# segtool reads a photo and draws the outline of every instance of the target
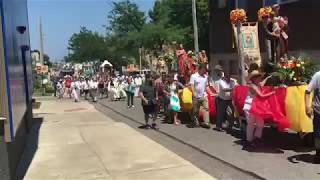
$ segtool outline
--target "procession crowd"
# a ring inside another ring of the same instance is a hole
[[[110,101],[127,100],[128,109],[135,108],[135,97],[140,97],[141,104],[145,115],[145,125],[143,128],[149,129],[150,128],[158,129],[159,126],[157,122],[160,112],[164,113],[166,122],[179,125],[188,119],[191,123],[186,126],[190,128],[200,127],[210,129],[211,124],[215,124],[214,130],[221,132],[223,131],[232,132],[235,126],[243,126],[245,123],[245,132],[246,142],[244,148],[251,150],[264,145],[261,139],[265,125],[264,119],[253,112],[252,109],[253,97],[267,98],[275,94],[277,87],[267,93],[261,91],[269,77],[260,72],[258,65],[252,63],[247,72],[246,85],[249,89],[243,107],[244,114],[246,121],[240,121],[236,116],[236,112],[233,100],[233,90],[238,84],[220,65],[216,65],[213,70],[212,74],[209,75],[206,63],[196,62],[192,62],[193,71],[190,71],[186,63],[180,70],[169,73],[139,75],[133,76],[115,76],[107,78],[103,78],[98,75],[86,78],[82,77],[79,78],[68,76],[54,83],[57,91],[57,95],[60,100],[65,97],[74,98],[75,102],[79,101],[82,95],[86,101],[90,99],[95,102],[103,98],[109,98]],[[319,118],[318,109],[320,103],[318,94],[319,94],[320,83],[319,72],[314,77],[307,89],[306,94],[308,95],[316,89],[313,104],[314,112],[310,106],[306,106],[306,111],[309,116],[313,115],[316,123]],[[318,134],[320,127],[319,122],[314,124],[314,131]],[[190,73],[190,77],[180,71],[181,69]],[[318,163],[320,159],[320,152],[317,150]],[[184,54],[177,53],[178,57],[183,58]],[[318,138],[314,139],[319,142]]]
[[[191,123],[186,126],[190,128],[200,127],[210,129],[212,124],[215,124],[214,130],[221,132],[223,131],[232,132],[235,126],[244,127],[245,141],[244,148],[248,150],[252,150],[258,147],[263,147],[262,136],[266,118],[271,114],[278,127],[281,131],[290,127],[288,118],[279,110],[278,101],[275,95],[278,91],[278,86],[265,86],[271,76],[262,72],[259,65],[255,63],[250,63],[246,69],[246,74],[245,82],[242,82],[244,88],[242,93],[245,93],[242,106],[236,107],[235,102],[234,92],[238,85],[236,78],[232,78],[220,65],[215,65],[211,72],[208,65],[208,59],[205,51],[200,51],[195,58],[192,51],[186,52],[180,43],[176,53],[178,69],[167,72],[159,72],[155,74],[146,74],[114,76],[104,76],[99,73],[91,77],[74,77],[68,76],[62,79],[54,81],[55,88],[59,99],[66,97],[73,98],[77,103],[82,95],[88,101],[90,97],[94,103],[103,98],[108,98],[112,101],[127,100],[127,109],[135,108],[135,97],[139,97],[143,108],[145,123],[143,128],[147,129],[151,128],[156,129],[160,129],[157,122],[160,112],[164,113],[166,122],[179,126],[182,121],[189,119]],[[316,150],[315,162],[320,164],[320,96],[319,92],[320,86],[320,71],[312,79],[305,92],[305,111],[308,116],[313,118],[314,139]],[[275,59],[279,59],[287,56],[287,48],[278,48],[281,47],[287,47],[287,38],[281,38],[277,33],[269,32],[270,27],[266,26],[284,21],[287,26],[287,19],[278,17],[280,5],[273,5],[274,14],[270,17],[269,13],[260,15],[264,20],[266,33],[271,36],[272,55],[278,54],[279,57],[272,56],[270,61],[277,62]],[[309,101],[311,92],[313,92],[313,102],[311,107]],[[244,121],[239,120],[240,110],[245,119]],[[276,27],[274,31],[280,31]],[[286,35],[283,30],[282,36]],[[267,87],[269,91],[264,91]],[[269,19],[277,19],[272,21]],[[274,100],[275,104],[271,104]],[[271,99],[268,103],[268,98]]]

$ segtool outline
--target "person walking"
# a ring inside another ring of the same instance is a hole
[[[60,100],[63,99],[64,93],[65,93],[63,85],[63,81],[61,78],[59,82],[58,80],[57,87],[58,93],[58,97]]]
[[[136,85],[135,84],[132,77],[129,77],[127,81],[128,81],[127,88],[126,93],[127,91],[127,102],[128,108],[134,108],[134,98]]]
[[[314,163],[316,164],[320,164],[320,71],[313,76],[311,81],[307,87],[305,94],[305,106],[307,115],[312,118],[313,115],[314,140],[314,143],[316,151],[316,154],[314,159]],[[314,92],[313,97],[312,104],[310,101],[311,93]]]
[[[146,77],[146,81],[141,87],[140,92],[139,94],[142,101],[143,113],[144,111],[145,124],[144,128],[147,129],[151,128],[158,129],[160,129],[159,128],[156,123],[156,97],[155,88],[153,85],[153,81],[150,77]],[[151,126],[149,125],[149,121],[150,115],[153,119],[153,122]]]
[[[104,94],[105,86],[105,84],[103,78],[100,78],[98,84],[98,93],[99,99],[102,99]]]
[[[89,78],[86,78],[85,81],[83,81],[81,85],[83,89],[84,95],[85,93],[85,100],[88,100],[89,90]]]
[[[80,94],[80,83],[77,79],[73,79],[75,80],[71,83],[71,86],[72,94],[75,100],[75,102],[79,102]]]
[[[248,75],[247,79],[247,83],[249,87],[249,91],[247,96],[245,102],[243,109],[247,120],[246,139],[245,149],[246,148],[255,148],[259,143],[260,145],[264,126],[264,120],[257,116],[251,113],[250,112],[251,106],[253,101],[253,97],[256,96],[266,98],[275,94],[275,91],[265,94],[262,93],[260,89],[260,84],[262,80],[262,75],[259,71],[255,70]]]
[[[139,95],[139,91],[141,90],[139,90],[142,84],[142,79],[140,75],[138,75],[134,80],[135,86],[136,84],[135,93],[135,97],[138,97]]]
[[[57,89],[58,79],[55,77],[54,77],[52,82],[54,89],[54,97],[57,97],[57,93],[58,87]]]
[[[161,106],[162,108],[163,106],[165,114],[167,111],[167,107],[165,105],[165,95],[169,93],[165,90],[165,85],[164,81],[165,79],[165,75],[164,73],[160,75],[162,76],[157,75],[155,81],[154,80],[155,86],[156,93],[155,91],[157,104],[156,111],[156,117],[154,118],[158,118],[159,112],[160,114]]]
[[[219,81],[218,85],[219,93],[218,91],[218,96],[216,101],[217,115],[217,119],[216,126],[215,130],[220,131],[222,131],[222,125],[225,120],[228,119],[228,126],[227,130],[230,132],[232,129],[234,121],[234,117],[233,114],[234,110],[232,102],[232,98],[231,93],[236,84],[234,80],[229,77],[231,76],[227,74]]]
[[[209,119],[208,101],[207,100],[206,88],[208,83],[208,77],[206,74],[206,65],[202,64],[199,67],[198,72],[195,73],[191,75],[190,82],[191,87],[193,95],[193,112],[192,117],[194,122],[187,127],[193,128],[199,126],[199,125],[204,128],[210,128]],[[199,123],[199,111],[201,105],[204,109],[204,122]]]
[[[98,83],[95,78],[89,81],[89,87],[90,97],[91,97],[93,102],[97,102],[97,93]]]
[[[70,99],[72,98],[72,94],[71,85],[73,81],[72,80],[71,76],[67,75],[65,82],[65,88],[67,93],[67,97],[68,95]]]
[[[184,88],[184,85],[177,81],[179,80],[175,79],[174,75],[171,75],[169,78],[168,85],[169,95],[168,93],[169,105],[169,109],[171,113],[169,114],[173,115],[173,122],[175,125],[179,125],[181,123],[178,119],[178,111],[180,111],[181,107],[179,98],[178,93],[179,88]],[[170,116],[169,116],[171,121],[172,117]]]

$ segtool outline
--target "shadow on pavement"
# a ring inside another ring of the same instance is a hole
[[[31,128],[30,132],[28,135],[26,144],[24,152],[19,164],[17,171],[17,179],[24,179],[24,177],[26,174],[33,159],[38,148],[39,132],[41,126],[43,122],[43,118],[41,117],[36,117],[38,118],[33,118],[33,124]]]
[[[300,162],[310,163],[313,164],[314,162],[313,163],[314,157],[314,155],[308,154],[301,154],[293,156],[287,158],[289,162],[296,164],[298,164]]]
[[[264,146],[250,151],[250,152],[261,153],[279,154],[283,154],[285,149],[286,150],[290,150],[298,153],[305,152],[310,152],[314,150],[314,148],[305,145],[302,140],[296,133],[280,132],[273,128],[267,127],[265,127],[264,130],[263,134],[263,138]],[[239,140],[234,141],[234,143],[240,145],[244,145],[244,138],[245,138],[243,134],[240,130],[235,130],[235,128],[231,134],[231,135]]]

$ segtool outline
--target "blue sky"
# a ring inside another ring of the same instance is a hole
[[[42,19],[44,39],[44,49],[53,61],[59,60],[67,54],[67,48],[68,40],[72,34],[79,31],[81,26],[85,26],[92,31],[96,31],[102,34],[105,34],[105,30],[103,26],[107,24],[107,15],[111,8],[110,3],[111,5],[112,0],[28,0],[29,19],[29,23],[31,43],[31,49],[39,49],[39,19]],[[154,0],[131,0],[139,5],[140,10],[147,11],[154,6]]]

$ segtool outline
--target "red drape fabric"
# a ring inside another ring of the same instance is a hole
[[[290,126],[289,120],[286,118],[285,113],[285,108],[284,104],[285,104],[286,89],[284,88],[277,88],[275,94],[269,97],[265,98],[263,98],[257,95],[254,96],[250,111],[249,112],[259,117],[264,120],[269,119],[277,123],[278,125],[278,130],[282,132],[285,128],[289,128]],[[261,90],[263,94],[265,94],[274,91],[274,87],[262,87]]]
[[[244,112],[243,109],[245,101],[246,98],[248,93],[249,87],[247,86],[238,86],[234,87],[232,94],[233,103],[235,107],[235,108],[239,114],[240,116],[244,116]]]

